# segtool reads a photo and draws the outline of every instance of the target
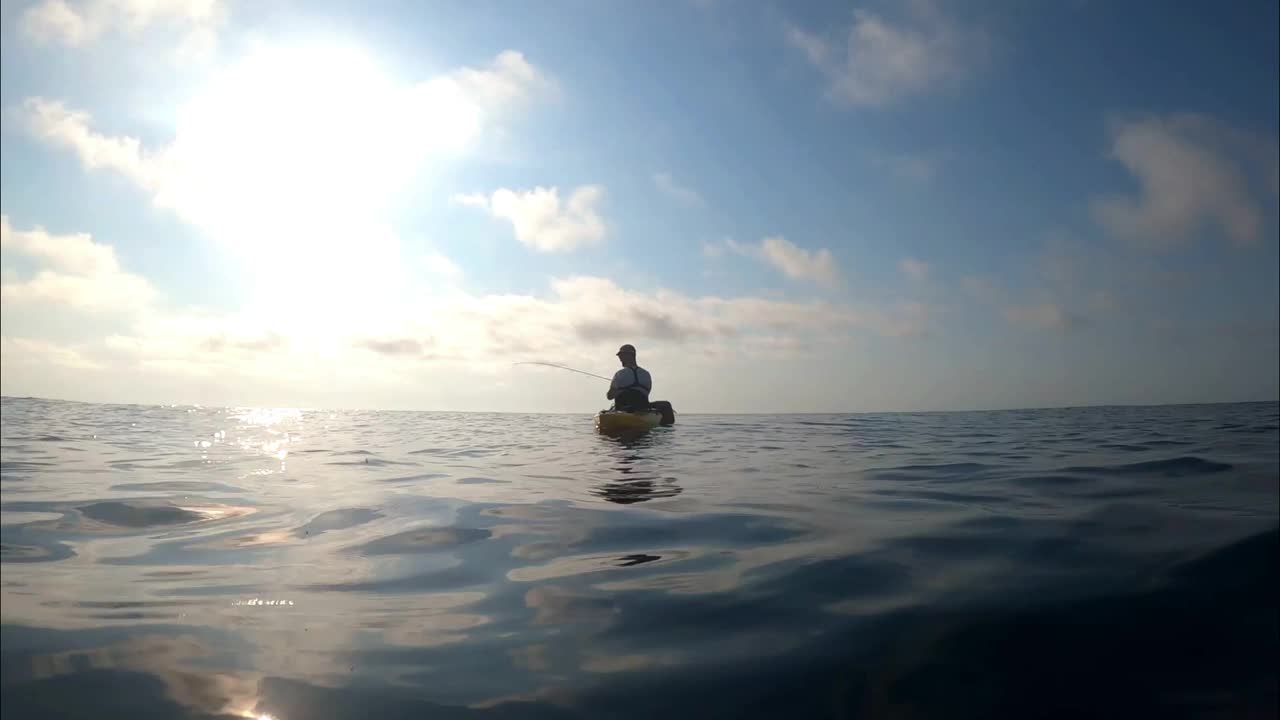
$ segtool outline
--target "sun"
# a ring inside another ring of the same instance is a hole
[[[349,44],[320,44],[259,47],[221,71],[178,113],[175,140],[160,160],[166,178],[157,202],[169,205],[238,253],[257,286],[285,298],[321,301],[345,290],[368,291],[383,287],[399,265],[397,240],[388,227],[390,213],[431,160],[467,146],[478,134],[482,110],[459,83],[446,76],[415,84],[399,83],[365,51]]]

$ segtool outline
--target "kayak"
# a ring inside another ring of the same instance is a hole
[[[602,433],[617,433],[634,432],[648,430],[658,426],[662,419],[662,413],[657,410],[651,410],[636,412],[631,412],[612,410],[599,411],[595,417],[595,428]]]

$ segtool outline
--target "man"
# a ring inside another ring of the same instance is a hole
[[[636,349],[630,344],[624,344],[616,354],[623,366],[613,376],[610,387],[606,395],[607,399],[614,400],[614,409],[626,411],[646,410],[650,407],[649,397],[652,387],[652,380],[648,371],[638,366],[636,362]]]

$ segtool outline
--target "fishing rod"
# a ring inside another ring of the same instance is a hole
[[[539,365],[562,369],[599,379],[607,381],[611,381],[611,379],[587,372],[564,366],[551,363],[530,361],[512,363],[515,365]]]

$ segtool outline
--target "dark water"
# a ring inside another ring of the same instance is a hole
[[[3,399],[3,717],[165,718],[172,717],[374,718],[924,717],[1275,717],[1277,713],[1277,586],[1280,407],[1277,403],[941,414],[756,417],[680,416],[678,424],[629,441],[593,435],[590,416],[292,412],[74,404]]]

